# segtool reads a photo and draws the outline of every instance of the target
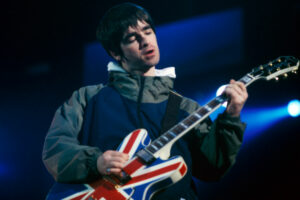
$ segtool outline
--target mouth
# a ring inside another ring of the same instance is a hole
[[[143,53],[146,57],[154,56],[155,52],[154,49],[150,49],[146,51]]]

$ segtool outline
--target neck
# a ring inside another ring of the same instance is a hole
[[[139,69],[133,70],[131,70],[126,67],[121,67],[124,69],[128,72],[133,74],[137,74],[143,76],[155,76],[155,66],[150,67],[147,71],[137,70]]]
[[[143,74],[143,76],[155,76],[155,66],[154,66],[152,67],[151,67],[148,71]]]

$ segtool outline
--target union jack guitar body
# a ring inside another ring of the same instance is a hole
[[[170,158],[170,151],[173,144],[184,135],[202,121],[223,104],[228,99],[224,94],[218,96],[196,111],[156,139],[151,142],[145,129],[139,129],[134,131],[126,137],[117,150],[124,153],[129,154],[130,158],[123,169],[122,174],[122,178],[110,175],[91,183],[83,184],[64,184],[56,183],[46,198],[52,200],[60,199],[69,200],[123,200],[127,199],[136,200],[147,200],[160,190],[173,184],[180,180],[186,173],[188,169],[182,157],[178,156]],[[297,72],[299,65],[299,60],[290,56],[282,56],[273,61],[255,68],[239,80],[247,86],[259,79],[271,80],[276,79],[282,74],[285,78],[289,72]]]
[[[148,166],[143,163],[139,158],[135,156],[136,152],[148,146],[151,142],[145,129],[139,129],[134,131],[125,138],[117,150],[124,153],[129,154],[130,160],[123,170],[130,178],[130,180],[124,184],[120,184],[116,177],[104,177],[103,179],[87,184],[66,184],[56,183],[53,187],[48,196],[47,199],[52,200],[56,199],[73,200],[89,200],[93,199],[102,200],[128,200],[126,199],[146,200],[151,199],[151,196],[160,190],[180,180],[187,172],[187,167],[183,159],[179,156],[173,157],[167,160],[157,159]]]

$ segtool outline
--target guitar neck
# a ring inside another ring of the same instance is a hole
[[[150,161],[154,158],[160,157],[163,153],[165,158],[169,156],[169,155],[165,153],[168,148],[170,149],[171,145],[183,136],[190,130],[206,118],[217,109],[226,101],[229,99],[223,94],[216,97],[203,106],[198,109],[193,113],[184,119],[179,123],[163,134],[155,140],[142,151],[139,154],[139,158],[140,157],[146,162]],[[263,79],[267,80],[278,79],[278,76],[283,75],[285,78],[289,72],[297,73],[299,65],[299,60],[291,56],[282,56],[268,63],[255,68],[249,73],[242,77],[239,81],[245,84],[246,87],[255,81],[259,79]]]
[[[148,146],[145,149],[153,155],[159,154],[160,151],[166,146],[172,144],[182,137],[183,136],[189,131],[206,118],[212,113],[216,110],[226,101],[227,101],[227,97],[225,95],[221,95],[216,97],[203,106],[198,109],[179,123],[166,132],[156,139]],[[247,74],[238,81],[242,82],[247,86],[251,84],[255,79],[251,74]]]

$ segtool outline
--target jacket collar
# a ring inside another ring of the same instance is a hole
[[[175,72],[175,68],[171,67],[160,70],[156,70],[156,76],[142,76],[134,74],[131,74],[127,72],[116,63],[112,62],[108,63],[109,79],[109,85],[113,86],[121,95],[136,102],[139,98],[139,95],[142,95],[141,102],[144,103],[158,103],[163,101],[167,99],[170,91],[173,87],[175,76],[176,78]],[[139,92],[142,88],[142,93]]]
[[[155,76],[169,76],[171,78],[176,78],[175,67],[166,67],[168,68],[160,69],[155,69]],[[108,63],[107,68],[108,72],[115,71],[126,73],[128,73],[117,63],[112,61]]]

